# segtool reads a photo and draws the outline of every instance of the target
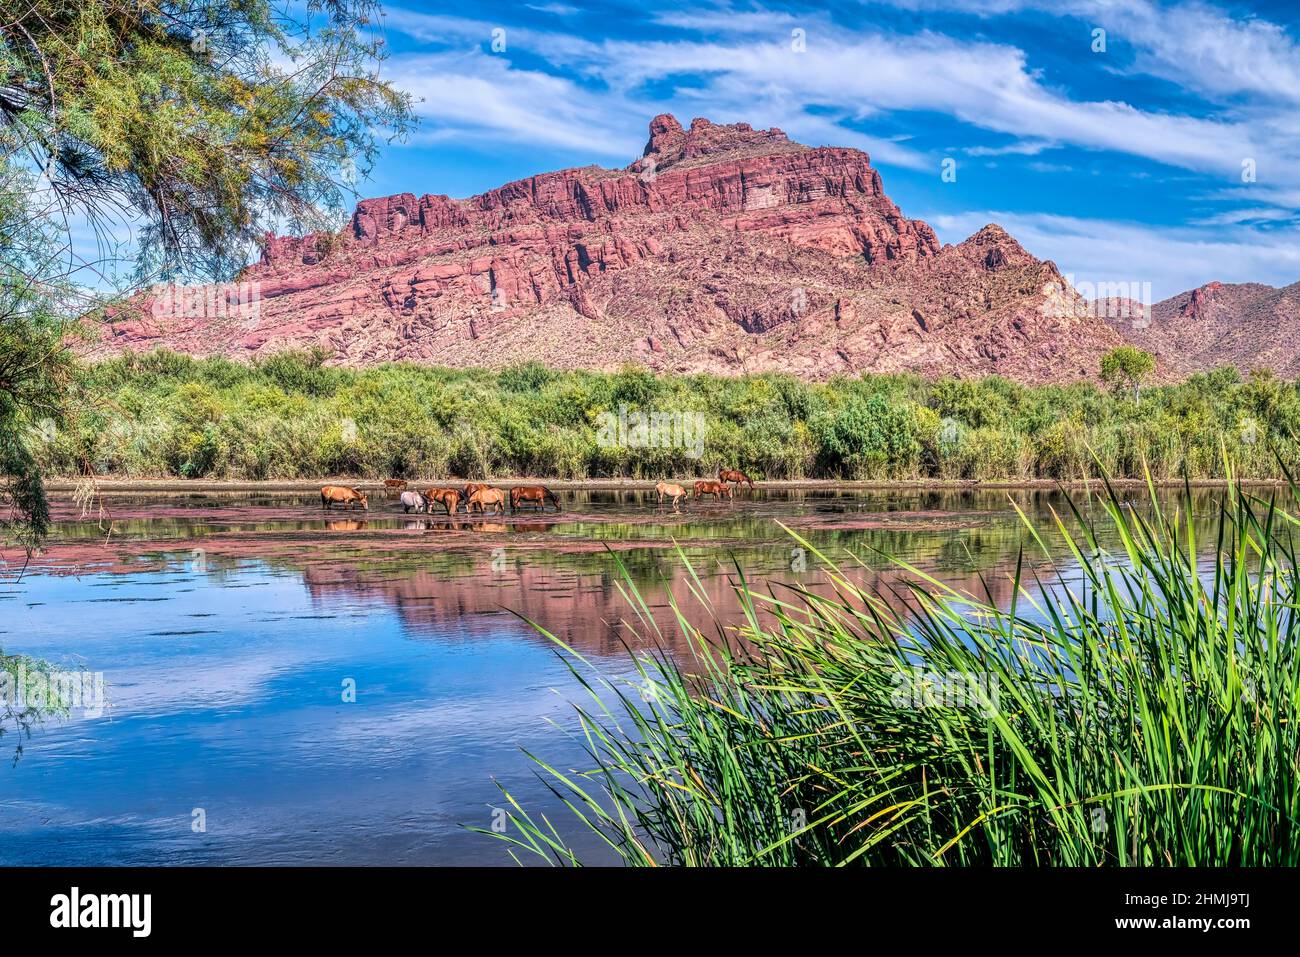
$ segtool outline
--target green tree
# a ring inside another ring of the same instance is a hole
[[[1124,389],[1131,389],[1135,401],[1139,400],[1141,385],[1155,368],[1155,358],[1152,354],[1128,345],[1113,349],[1103,357],[1100,372],[1102,380],[1117,390]]]
[[[64,401],[71,380],[72,360],[64,345],[68,333],[67,310],[75,307],[63,285],[35,280],[54,235],[39,222],[29,223],[18,212],[30,187],[30,178],[21,171],[0,167],[0,470],[17,522],[0,516],[1,528],[30,551],[48,531],[49,511],[36,455],[40,443],[50,441],[64,422]]]
[[[922,452],[916,421],[909,407],[891,402],[881,394],[875,394],[864,400],[852,398],[824,425],[823,442],[835,465],[852,478],[863,478],[908,475],[913,469]]]
[[[62,347],[76,319],[102,310],[127,281],[134,287],[158,280],[232,278],[272,230],[301,232],[333,226],[355,179],[369,168],[378,147],[375,130],[401,136],[411,124],[410,101],[378,76],[384,49],[370,30],[377,8],[373,0],[312,0],[287,6],[264,0],[102,0],[81,4],[61,0],[0,0],[0,468],[32,542],[45,530],[44,496],[29,441],[33,423],[63,421],[71,362]],[[74,239],[84,229],[100,238],[89,251]],[[113,242],[125,223],[136,237],[128,247]]]

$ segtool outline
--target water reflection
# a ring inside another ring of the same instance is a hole
[[[771,492],[763,489],[719,506],[655,507],[652,493],[586,492],[562,495],[564,512],[500,517],[401,516],[399,505],[379,505],[364,517],[323,517],[313,496],[122,496],[109,501],[105,517],[83,517],[72,501],[56,501],[54,541],[21,581],[0,581],[0,647],[106,672],[111,706],[109,719],[80,718],[39,731],[16,768],[0,771],[0,863],[509,863],[500,849],[458,826],[488,821],[499,779],[529,805],[554,811],[518,748],[581,764],[581,754],[546,724],[570,714],[566,700],[580,695],[548,641],[523,619],[533,620],[613,672],[627,669],[634,616],[619,589],[625,577],[643,594],[670,652],[687,653],[670,613],[674,600],[698,628],[737,624],[742,614],[732,588],[738,569],[772,587],[830,588],[815,559],[781,524],[849,567],[848,574],[902,608],[904,574],[883,556],[897,555],[956,588],[1008,602],[1018,552],[1033,547],[1012,506],[1013,501],[1042,529],[1067,510],[1060,494],[1047,492]],[[706,607],[695,600],[682,554],[695,566]],[[210,824],[203,835],[190,831],[191,812],[202,807]],[[1195,513],[1210,515],[1213,492],[1194,497]],[[349,678],[357,685],[356,702],[342,701],[340,687]]]

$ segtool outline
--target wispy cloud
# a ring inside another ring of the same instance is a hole
[[[1247,95],[1255,102],[1300,103],[1300,48],[1282,26],[1257,17],[1234,17],[1221,9],[1199,2],[1163,5],[1145,0],[1095,0],[1078,4],[1078,9],[1105,27],[1111,28],[1119,39],[1132,43],[1138,51],[1135,71],[1166,78],[1197,91],[1219,97]]]
[[[563,17],[572,16],[581,12],[579,8],[560,3],[546,3],[544,4],[525,4],[528,8],[537,11]]]
[[[520,143],[589,151],[593,157],[621,159],[620,166],[639,153],[641,142],[631,134],[634,116],[638,128],[645,123],[640,111],[629,105],[617,106],[609,96],[594,94],[570,79],[539,71],[514,68],[503,58],[475,50],[467,52],[405,55],[394,60],[388,74],[396,84],[417,98],[417,110],[427,122],[412,142],[426,143],[453,138],[474,142],[496,138]]]
[[[657,22],[709,33],[714,39],[594,41],[551,32],[504,27],[512,49],[538,57],[587,84],[588,96],[618,115],[637,103],[645,115],[676,99],[705,103],[715,112],[780,118],[795,132],[814,127],[848,133],[852,122],[890,111],[943,112],[972,127],[1016,137],[1029,145],[1003,149],[1031,152],[1050,142],[1130,154],[1185,168],[1222,175],[1239,175],[1243,158],[1254,158],[1258,164],[1300,162],[1295,141],[1270,139],[1258,123],[1145,110],[1117,100],[1076,100],[1045,86],[1028,64],[1025,52],[1011,45],[958,39],[931,32],[902,36],[868,28],[856,33],[833,27],[823,17],[796,18],[773,12],[736,14],[716,11],[654,14]],[[422,39],[487,41],[494,26],[490,22],[417,14],[398,9],[389,14],[388,25]],[[501,116],[500,101],[513,95],[517,69],[479,73],[477,88],[496,82],[504,87],[499,97],[490,97]],[[877,139],[881,159],[918,167],[925,162],[917,152]],[[804,23],[801,47],[790,36],[790,23]],[[653,84],[657,103],[647,103],[642,91]],[[512,136],[519,124],[512,121],[505,128]],[[524,75],[525,88],[535,82]]]

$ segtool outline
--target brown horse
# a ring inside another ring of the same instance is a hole
[[[358,504],[364,509],[368,510],[368,498],[366,494],[350,487],[328,485],[321,489],[321,501],[323,509],[328,509],[336,505],[341,505],[347,508],[351,508]]]
[[[480,483],[467,483],[462,490],[462,499],[467,503],[467,509],[469,500],[476,491],[488,489],[490,486]]]
[[[407,479],[385,479],[384,484],[386,489],[394,489],[399,490],[406,489],[408,485]]]
[[[483,513],[486,506],[493,506],[495,514],[505,514],[505,493],[499,489],[487,487],[480,487],[470,495],[467,504],[467,511]]]
[[[454,488],[436,487],[425,490],[424,494],[429,503],[438,502],[444,505],[449,516],[457,512],[462,498],[462,492]]]
[[[554,493],[548,487],[537,485],[539,486],[520,486],[512,488],[510,492],[511,512],[515,511],[523,504],[530,503],[535,504],[544,511],[548,500],[554,505],[557,512],[562,511],[561,507]]]
[[[677,507],[680,502],[688,497],[688,491],[680,484],[664,482],[658,482],[655,488],[657,499],[657,504],[662,504],[666,497],[671,498],[673,507]]]
[[[718,474],[718,479],[725,483],[736,483],[737,487],[740,483],[747,483],[751,491],[754,487],[754,483],[752,479],[740,470],[734,469],[721,469]]]
[[[724,497],[730,499],[734,496],[731,487],[723,481],[701,480],[694,483],[694,497],[696,501],[704,495],[713,494],[720,500]]]

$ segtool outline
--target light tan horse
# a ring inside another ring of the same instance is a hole
[[[368,510],[368,498],[366,494],[350,487],[328,485],[321,489],[321,501],[323,509],[328,509],[336,505],[341,505],[347,508],[351,508],[358,504],[364,509]]]
[[[495,514],[505,515],[505,493],[499,489],[487,487],[480,487],[470,495],[467,504],[467,511],[483,513],[486,506],[492,506]]]
[[[724,497],[730,499],[734,496],[730,485],[720,481],[704,480],[694,482],[694,499],[698,500],[704,495],[712,494],[720,500]]]
[[[671,498],[673,507],[677,507],[680,501],[685,500],[688,496],[688,491],[680,484],[664,482],[660,482],[655,486],[655,490],[657,497],[657,504],[662,504],[666,497]]]

